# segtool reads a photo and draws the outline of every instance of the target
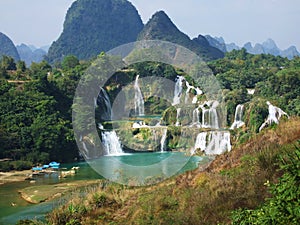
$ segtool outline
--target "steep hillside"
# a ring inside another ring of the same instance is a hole
[[[0,57],[1,59],[2,55],[5,55],[13,57],[16,61],[20,60],[20,59],[19,55],[15,46],[9,37],[8,37],[4,34],[0,32]]]
[[[205,37],[201,36],[192,40],[185,34],[179,30],[176,26],[167,15],[164,11],[160,11],[155,13],[145,26],[141,33],[139,34],[138,39],[141,40],[155,40],[153,39],[167,41],[177,44],[181,45],[193,51],[206,60],[209,60],[221,58],[225,55],[221,51],[209,45]]]
[[[135,41],[139,32],[143,29],[143,24],[137,11],[131,3],[125,0],[104,0],[100,1],[96,0],[78,0],[72,4],[68,11],[65,19],[63,32],[57,40],[51,46],[48,53],[48,58],[49,62],[61,60],[63,56],[72,54],[76,56],[80,59],[88,59],[97,55],[102,51],[107,51],[122,44]]]

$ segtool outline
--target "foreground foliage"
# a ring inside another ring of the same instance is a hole
[[[233,218],[233,224],[241,225],[252,224],[259,224],[257,225],[270,224],[298,224],[300,220],[300,172],[300,148],[299,141],[297,146],[295,146],[295,152],[287,153],[285,157],[281,156],[281,163],[280,168],[284,173],[277,184],[273,184],[270,186],[270,190],[272,197],[266,200],[268,201],[262,205],[262,206],[254,210],[250,210],[242,209],[234,211],[232,218]],[[269,182],[267,181],[266,185],[269,186]]]
[[[289,121],[282,123],[274,129],[267,130],[241,145],[230,152],[220,156],[203,171],[197,170],[167,180],[156,186],[151,186],[135,188],[114,184],[104,181],[101,185],[88,188],[84,192],[72,193],[70,199],[52,212],[48,214],[46,224],[179,224],[193,224],[197,225],[202,224],[295,224],[299,219],[299,176],[300,122],[300,118],[294,118]],[[30,221],[34,224],[41,223]]]

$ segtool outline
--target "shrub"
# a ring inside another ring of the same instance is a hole
[[[241,209],[234,211],[232,217],[232,224],[237,224],[241,225],[246,224],[257,224],[261,225],[276,224],[297,224],[300,220],[300,172],[300,141],[295,148],[295,152],[291,153],[286,153],[287,157],[281,157],[281,170],[283,170],[284,174],[280,179],[278,183],[270,186],[270,191],[273,197],[269,198],[266,203],[259,208],[253,210]],[[269,185],[268,181],[265,185]]]

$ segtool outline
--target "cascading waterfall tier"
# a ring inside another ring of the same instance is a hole
[[[167,139],[167,129],[166,127],[163,131],[163,133],[160,143],[161,148],[160,146],[161,153],[162,152],[166,151],[166,146],[167,148],[166,144],[167,145],[166,141]]]
[[[187,82],[183,76],[177,76],[174,91],[174,96],[172,105],[177,105],[181,103],[181,98],[183,91],[183,86],[186,86],[187,90],[186,89],[184,103],[187,104],[191,102],[189,102],[190,96],[190,92],[192,89],[196,93],[193,98],[192,100],[192,104],[196,104],[197,102],[197,97],[203,94],[202,90],[200,88],[190,85],[188,81]]]
[[[123,154],[123,151],[118,137],[115,131],[114,130],[108,131],[110,130],[104,130],[104,128],[102,124],[98,124],[98,126],[101,131],[102,142],[104,149],[104,155],[118,155]],[[97,106],[98,106],[100,111],[101,111],[100,115],[101,115],[100,121],[109,121],[111,120],[112,112],[111,101],[110,103],[109,97],[106,91],[102,88],[101,87],[97,100]]]
[[[200,118],[200,114],[198,106],[197,108],[193,110],[193,114],[192,125],[190,126],[195,126],[199,128],[201,127]]]
[[[117,135],[115,131],[102,131],[101,133],[102,139],[102,143],[104,147],[105,151],[105,155],[111,156],[115,155],[119,155],[123,154],[123,150],[122,149],[121,144]]]
[[[286,112],[285,112],[281,109],[280,108],[273,105],[268,101],[267,102],[269,114],[266,120],[261,126],[259,129],[259,131],[260,131],[267,126],[272,124],[273,123],[279,124],[279,119],[284,115],[288,117],[289,119],[289,117]]]
[[[142,93],[139,86],[139,75],[137,75],[135,80],[134,87],[134,91],[135,95],[134,99],[135,107],[135,115],[140,116],[144,116],[144,101]]]
[[[190,85],[188,81],[185,81],[187,89],[186,91],[185,100],[185,104],[191,103],[189,102],[190,100],[190,95],[189,97],[190,91],[190,90],[194,90],[196,94],[194,96],[192,99],[192,104],[196,104],[197,102],[197,97],[203,94],[202,90],[200,88],[192,86],[193,85]]]
[[[177,110],[176,121],[175,127],[176,126],[180,126],[180,120],[181,108],[177,108],[176,112]]]
[[[180,104],[180,100],[182,93],[183,85],[184,77],[182,76],[177,76],[177,77],[174,90],[174,96],[172,105],[176,105]]]
[[[236,107],[234,121],[230,128],[231,130],[236,129],[241,127],[245,124],[242,120],[243,114],[244,105],[240,104],[239,103]]]
[[[94,103],[96,108],[98,106],[100,113],[99,112],[100,117],[101,118],[99,118],[101,122],[106,121],[110,121],[112,117],[112,111],[110,99],[106,91],[102,88],[100,88],[100,91],[98,96],[96,100],[94,98]]]
[[[219,129],[219,121],[217,111],[217,106],[220,104],[216,101],[208,101],[201,105],[200,106],[201,110],[202,108],[202,128],[208,128],[215,129]]]
[[[210,155],[218,155],[231,150],[230,133],[231,132],[225,131],[211,131],[209,132],[202,132],[198,134],[196,139],[195,144],[193,151],[199,149],[205,152],[205,154]]]

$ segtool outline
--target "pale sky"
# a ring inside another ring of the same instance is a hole
[[[152,14],[159,10],[164,10],[169,16],[179,29],[193,38],[200,34],[204,35],[209,34],[212,36],[222,36],[227,43],[234,42],[240,46],[249,41],[253,44],[262,42],[271,37],[277,44],[279,48],[284,49],[294,44],[300,51],[300,0],[150,0],[131,0],[132,4],[136,7],[140,14],[144,23],[148,21]],[[22,44],[20,43],[32,44],[38,47],[45,45],[49,45],[58,38],[62,31],[65,15],[74,0],[0,0],[0,32],[4,33],[12,39],[15,44]]]

